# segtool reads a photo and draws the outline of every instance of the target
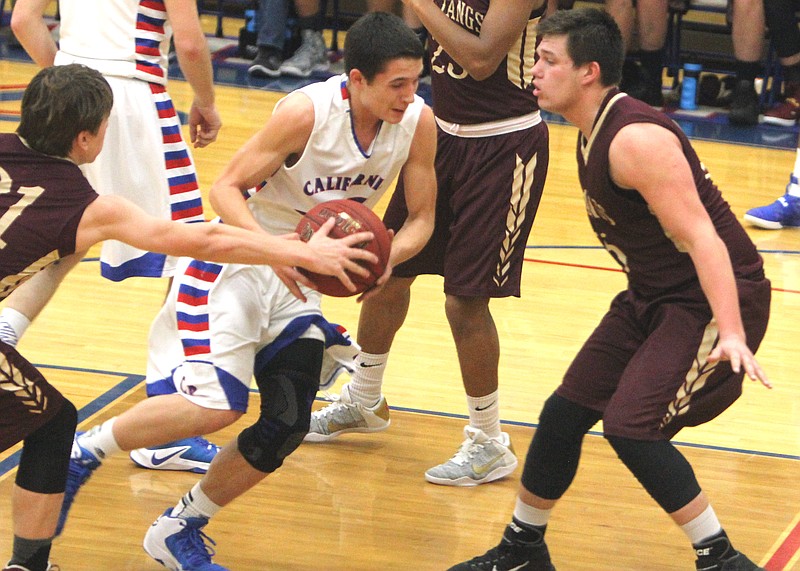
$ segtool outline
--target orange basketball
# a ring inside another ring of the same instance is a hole
[[[350,277],[357,288],[355,292],[350,291],[335,277],[318,274],[301,268],[300,271],[310,278],[315,283],[322,294],[337,297],[346,297],[359,294],[373,286],[377,280],[384,272],[388,263],[391,246],[391,237],[380,218],[370,209],[363,204],[354,200],[338,199],[318,204],[305,214],[296,228],[301,240],[306,241],[331,217],[336,217],[335,226],[328,235],[332,238],[340,238],[359,232],[368,231],[373,233],[374,239],[356,246],[372,251],[378,258],[378,262],[374,264],[363,263],[370,271],[369,277],[365,278],[349,273]]]

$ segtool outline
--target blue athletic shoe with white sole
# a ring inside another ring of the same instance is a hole
[[[160,470],[186,471],[201,474],[206,473],[211,462],[221,448],[202,437],[193,437],[179,440],[155,447],[137,449],[130,452],[130,457],[132,461],[141,467],[149,469]]]
[[[59,536],[62,532],[70,509],[79,489],[91,476],[101,463],[100,459],[93,453],[79,444],[78,439],[84,432],[77,432],[74,439],[69,465],[68,474],[63,502],[55,534]]]
[[[791,195],[787,193],[769,205],[755,208],[748,210],[744,216],[745,220],[758,227],[765,229],[775,230],[790,227],[800,227],[800,197]]]
[[[143,546],[148,555],[172,571],[229,571],[228,569],[213,563],[210,558],[215,554],[213,547],[216,543],[200,530],[208,523],[208,519],[203,517],[182,518],[171,516],[172,508],[168,508],[150,527],[144,539]]]

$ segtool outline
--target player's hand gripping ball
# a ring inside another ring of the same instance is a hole
[[[306,241],[331,217],[336,217],[334,228],[329,233],[330,238],[342,238],[348,235],[364,231],[372,232],[375,239],[356,245],[375,254],[379,261],[374,264],[359,262],[370,270],[370,276],[365,278],[350,272],[348,274],[356,287],[356,291],[352,292],[336,277],[318,274],[302,268],[297,269],[313,281],[321,294],[337,297],[346,297],[359,294],[372,287],[385,271],[388,263],[391,245],[391,236],[381,220],[373,211],[361,203],[352,200],[340,199],[318,204],[305,214],[296,228],[301,240]]]

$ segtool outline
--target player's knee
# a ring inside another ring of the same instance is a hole
[[[256,423],[243,431],[238,438],[239,451],[251,466],[264,473],[271,473],[281,466],[285,458],[299,446],[309,429],[311,412],[311,405],[318,386],[318,377],[293,371],[282,371],[271,375],[267,382],[260,382],[262,403],[260,417]]]
[[[25,438],[23,450],[15,482],[19,487],[32,492],[46,494],[54,494],[64,492],[70,453],[77,423],[77,412],[75,406],[66,400],[58,412],[45,424]]]
[[[452,331],[457,335],[461,332],[467,333],[467,332],[484,329],[486,325],[490,323],[492,318],[489,309],[489,298],[485,297],[466,297],[447,294],[445,302],[445,313]]]
[[[559,499],[573,481],[577,469],[583,438],[588,431],[601,417],[601,413],[576,404],[554,393],[547,400],[540,415],[538,426],[527,455],[522,477],[522,484],[531,492],[545,499]]]
[[[632,439],[606,434],[606,438],[620,459],[658,504],[668,513],[672,513],[685,506],[699,494],[701,490],[692,468],[684,456],[667,440],[648,441]]]
[[[557,394],[553,393],[546,401],[539,418],[539,430],[543,430],[560,440],[567,442],[581,441],[585,435],[602,417],[602,413],[575,403]]]

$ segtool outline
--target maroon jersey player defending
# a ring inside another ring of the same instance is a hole
[[[499,337],[489,309],[490,298],[520,296],[521,273],[526,244],[542,194],[548,165],[548,129],[541,119],[531,85],[537,24],[546,7],[540,0],[405,0],[431,34],[429,43],[434,114],[439,128],[436,161],[438,193],[434,235],[419,255],[394,269],[392,278],[376,296],[363,302],[358,329],[358,341],[362,349],[357,368],[338,401],[315,414],[307,440],[325,440],[347,432],[370,432],[385,429],[389,423],[388,409],[380,388],[393,338],[405,320],[410,300],[410,287],[417,275],[431,274],[444,276],[445,309],[456,347],[470,416],[462,445],[451,459],[426,471],[425,478],[432,483],[467,487],[494,481],[512,473],[518,464],[508,434],[501,431],[498,392]],[[384,219],[390,227],[400,228],[405,216],[403,185],[399,185]]]
[[[359,238],[332,240],[326,237],[316,246],[219,224],[184,224],[154,218],[121,197],[97,195],[77,166],[93,161],[101,150],[113,100],[110,86],[98,71],[74,64],[43,69],[31,81],[22,99],[20,124],[16,134],[0,134],[0,300],[6,297],[15,287],[60,258],[82,251],[105,239],[116,239],[143,249],[178,256],[252,264],[298,265],[339,277],[352,285],[344,270],[361,272],[357,261],[364,258],[364,250],[350,247]],[[14,538],[13,554],[3,571],[45,571],[51,567],[48,558],[64,494],[69,459],[77,418],[76,408],[37,371],[13,346],[0,342],[0,452],[24,440],[13,492],[12,511]],[[308,281],[295,271],[292,278],[308,285]],[[296,282],[290,289],[303,297]],[[360,240],[369,239],[370,233],[361,233]],[[321,233],[327,235],[332,223]]]
[[[760,568],[733,548],[686,459],[669,441],[680,429],[710,421],[739,398],[745,373],[769,387],[769,382],[753,356],[767,329],[771,286],[764,276],[761,258],[698,159],[687,138],[674,123],[650,107],[617,90],[624,51],[619,30],[610,15],[598,10],[584,9],[557,13],[543,22],[533,85],[543,108],[559,113],[579,128],[578,165],[588,215],[601,243],[626,271],[629,287],[614,298],[609,310],[571,364],[562,382],[541,410],[540,423],[529,448],[513,518],[500,544],[485,554],[453,567],[451,571],[487,569],[537,571],[553,570],[543,536],[552,508],[567,490],[577,470],[583,436],[602,418],[604,435],[621,460],[653,498],[684,531],[696,550],[698,571],[740,571]]]

